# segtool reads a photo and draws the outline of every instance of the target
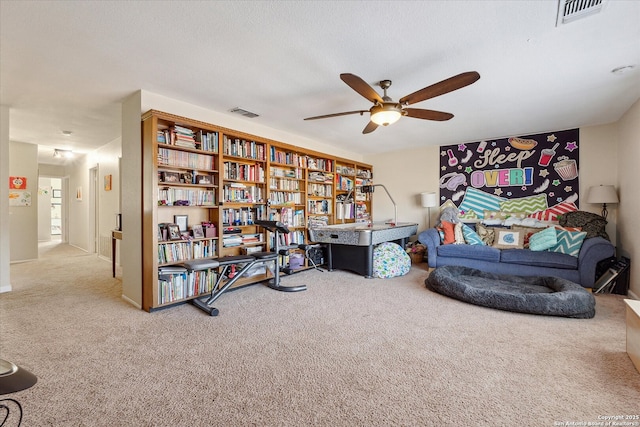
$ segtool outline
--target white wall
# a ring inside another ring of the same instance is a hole
[[[89,232],[89,218],[90,206],[89,199],[90,189],[89,170],[96,165],[88,155],[79,155],[65,167],[68,177],[68,198],[67,223],[69,224],[68,231],[68,243],[71,245],[88,252],[92,252],[92,237]]]
[[[51,178],[40,177],[38,181],[38,220],[37,224],[38,232],[38,241],[47,241],[51,240],[51,211],[52,185]]]
[[[620,225],[618,229],[618,244],[619,254],[629,257],[631,261],[630,290],[629,295],[636,299],[640,299],[640,229],[637,216],[640,211],[640,191],[638,187],[640,183],[640,101],[637,101],[625,114],[619,122],[618,129],[619,133],[618,168],[618,184],[619,192],[618,219]]]
[[[419,232],[427,227],[427,209],[420,207],[420,193],[426,191],[439,192],[439,145],[416,149],[365,156],[364,162],[372,164],[374,171],[374,182],[385,185],[398,205],[398,222],[417,222]],[[614,124],[580,129],[580,196],[584,197],[589,186],[617,182],[618,159],[617,154],[618,126]],[[373,213],[375,222],[393,218],[393,206],[381,189],[375,191]],[[610,210],[608,230],[611,237],[615,242],[617,209],[612,205]],[[582,201],[579,206],[581,210],[600,213],[602,206],[588,204]],[[431,208],[431,224],[434,225],[438,217],[438,210]]]
[[[7,185],[0,185],[0,293],[11,291],[10,274],[10,239],[9,216],[8,194],[9,190]],[[9,122],[10,112],[9,107],[0,104],[0,183],[7,183],[9,175]]]
[[[17,176],[26,177],[27,181],[26,190],[30,192],[32,202],[31,206],[9,206],[9,226],[11,230],[10,239],[11,262],[30,260],[38,258],[38,239],[37,228],[38,206],[38,180],[37,145],[10,141],[9,146],[9,176]],[[8,185],[8,181],[0,184],[1,185]]]

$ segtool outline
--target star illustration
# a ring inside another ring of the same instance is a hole
[[[446,151],[441,151],[441,156],[443,156],[443,157],[447,155]]]
[[[494,140],[491,144],[494,148],[497,144]]]
[[[494,194],[498,196],[500,196],[503,192],[500,188],[496,188],[498,189],[494,190]]]
[[[568,142],[566,145],[565,149],[570,152],[572,152],[578,148],[578,147],[575,141],[571,142]]]
[[[441,170],[445,171],[446,170],[446,166],[442,165],[444,166],[441,166]]]
[[[458,165],[457,169],[458,167],[458,170],[462,170],[462,165]]]
[[[549,174],[549,173],[547,169],[542,169],[541,171],[540,169],[539,175],[544,178],[545,176],[546,178]]]
[[[473,168],[471,166],[467,166],[465,169],[465,172],[469,174],[473,171]]]
[[[466,147],[467,148],[465,144],[459,144],[458,146],[458,150],[462,152],[466,151]]]
[[[548,195],[550,196],[548,197],[554,197],[555,195],[555,193],[554,192],[550,192]]]
[[[512,196],[512,192],[507,192],[507,196],[510,197]]]
[[[558,201],[556,202],[560,202],[558,203],[562,202],[563,198],[562,197],[558,197],[556,200]]]
[[[510,151],[511,149],[511,147],[510,146],[506,146],[505,149],[505,151]]]
[[[522,186],[521,189],[522,191],[526,191],[527,190],[527,186]]]
[[[564,191],[568,193],[572,191],[572,187],[570,186],[565,186]]]
[[[554,141],[558,138],[554,135],[556,134],[552,134],[547,136],[547,141],[550,142],[556,142]]]
[[[557,186],[561,185],[560,184],[560,180],[556,179],[552,181],[552,185]]]

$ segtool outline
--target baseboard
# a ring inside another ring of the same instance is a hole
[[[141,305],[132,300],[126,296],[125,295],[121,295],[122,299],[126,301],[130,304],[134,306],[139,309],[142,309]]]
[[[0,287],[0,293],[12,292],[12,287],[9,283],[9,285],[3,286]]]

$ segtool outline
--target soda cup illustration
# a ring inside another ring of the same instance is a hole
[[[487,143],[487,141],[481,141],[476,151],[479,153],[481,153],[485,150]]]
[[[551,149],[544,149],[541,151],[540,158],[538,164],[539,166],[543,166],[545,167],[549,165],[553,157],[555,156],[556,152],[555,150],[558,148],[559,144],[560,143],[556,143]]]

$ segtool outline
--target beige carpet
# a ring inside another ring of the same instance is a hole
[[[595,319],[580,320],[511,313],[470,305],[428,291],[423,283],[427,275],[424,265],[416,267],[405,277],[394,279],[365,279],[349,272],[307,272],[283,279],[285,283],[307,283],[307,292],[283,293],[258,285],[225,294],[215,303],[221,316],[211,318],[189,304],[148,314],[122,301],[120,280],[111,278],[111,264],[64,245],[48,245],[39,261],[11,265],[13,292],[0,295],[0,356],[21,365],[38,376],[38,383],[30,389],[10,395],[23,403],[25,426],[387,426],[552,426],[570,422],[598,422],[600,417],[640,413],[640,377],[625,352],[624,304],[620,296],[598,295]]]

